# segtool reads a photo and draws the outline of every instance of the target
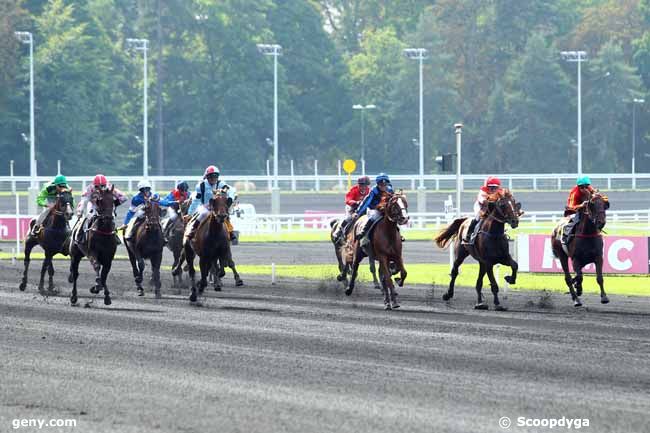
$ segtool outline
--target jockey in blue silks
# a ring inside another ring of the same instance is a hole
[[[363,202],[359,206],[356,212],[358,216],[362,215],[367,212],[369,217],[361,233],[356,236],[357,240],[364,238],[372,226],[379,220],[382,215],[381,211],[386,204],[387,200],[394,192],[393,188],[388,175],[384,173],[380,173],[376,178],[376,185],[365,198]]]
[[[166,199],[160,199],[160,196],[156,193],[151,191],[151,185],[148,180],[143,180],[138,183],[138,193],[132,197],[130,207],[125,217],[124,224],[126,228],[124,235],[125,240],[131,239],[133,229],[138,223],[140,219],[144,216],[144,212],[143,208],[146,200],[151,200],[158,201],[161,206],[170,206],[173,202]],[[129,225],[129,223],[135,215],[136,220],[133,224]]]
[[[227,195],[228,208],[236,201],[237,197],[236,190],[232,187],[219,179],[220,173],[219,169],[212,165],[206,168],[203,178],[196,186],[196,190],[192,195],[192,201],[188,210],[188,214],[192,216],[192,223],[186,237],[192,239],[200,223],[206,218],[210,211],[209,205],[215,191],[224,190]],[[235,237],[234,230],[229,218],[225,219],[224,224],[232,241]]]

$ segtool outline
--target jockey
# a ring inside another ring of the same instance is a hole
[[[357,209],[354,215],[355,219],[358,215],[363,215],[367,210],[369,217],[361,232],[356,236],[356,240],[364,238],[372,226],[381,218],[382,214],[381,212],[386,205],[389,197],[394,193],[393,188],[388,175],[384,173],[380,173],[375,179],[376,185],[369,193]]]
[[[333,234],[334,242],[338,243],[341,237],[347,230],[351,221],[353,220],[355,211],[363,201],[369,192],[370,178],[367,176],[358,177],[357,184],[352,187],[346,195],[345,200],[345,211],[346,217],[338,226]]]
[[[179,205],[189,199],[189,184],[185,181],[181,181],[177,183],[176,188],[171,191],[165,198],[166,201],[172,204],[178,203]],[[178,216],[177,210],[172,206],[167,206],[167,218],[164,223],[163,232],[167,235],[167,231],[171,226]]]
[[[131,205],[126,214],[123,227],[125,227],[124,238],[125,240],[129,240],[132,236],[133,230],[138,223],[138,220],[144,216],[144,210],[143,208],[146,200],[151,200],[158,201],[161,206],[168,206],[172,204],[166,199],[160,199],[159,195],[151,190],[151,185],[148,180],[141,180],[137,186],[139,191],[131,200]],[[135,215],[136,221],[132,224],[128,224]]]
[[[192,224],[190,230],[187,234],[188,239],[192,239],[199,225],[207,216],[210,210],[209,204],[215,190],[225,190],[228,197],[228,206],[230,207],[237,198],[236,190],[224,182],[219,180],[220,172],[217,166],[209,165],[204,172],[203,180],[197,183],[195,192],[192,195],[192,201],[188,210],[188,214],[192,215]],[[233,232],[234,229],[228,217],[224,222],[229,235],[230,240],[237,238]]]
[[[95,214],[95,204],[91,200],[92,195],[96,192],[105,191],[113,187],[114,203],[116,207],[126,202],[127,198],[125,194],[118,189],[108,183],[107,178],[102,174],[97,174],[93,179],[92,185],[91,183],[82,194],[81,199],[77,207],[76,213],[78,220],[77,224],[82,224],[82,230],[78,231],[76,239],[80,243],[83,238],[83,233],[87,231],[91,221]],[[86,215],[84,217],[84,211],[86,211]]]
[[[568,197],[564,215],[569,218],[562,235],[562,244],[567,246],[579,221],[579,210],[585,206],[591,195],[595,190],[591,185],[591,179],[587,176],[583,176],[577,179],[576,184],[571,190]]]
[[[58,174],[51,183],[45,186],[40,192],[37,198],[37,205],[45,208],[39,215],[29,234],[29,235],[34,236],[38,235],[42,225],[49,214],[51,209],[55,203],[57,198],[57,194],[70,189],[65,176],[60,174]]]
[[[481,213],[482,208],[489,196],[503,192],[500,179],[494,176],[490,176],[485,181],[483,186],[481,186],[478,194],[473,206],[474,213],[474,217],[471,221],[463,243],[472,244],[477,232],[480,228],[478,223],[482,220]]]

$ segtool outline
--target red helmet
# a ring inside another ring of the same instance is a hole
[[[358,178],[357,183],[360,185],[370,186],[370,178],[367,176],[363,176]]]
[[[499,178],[493,176],[489,176],[485,181],[484,185],[485,187],[496,186],[501,186],[501,182]]]
[[[205,170],[204,174],[204,178],[206,178],[210,175],[214,175],[219,176],[220,174],[219,170],[216,166],[212,165],[209,165]]]
[[[102,174],[98,174],[94,177],[93,181],[93,185],[96,186],[107,186],[108,182],[107,183],[107,178]]]

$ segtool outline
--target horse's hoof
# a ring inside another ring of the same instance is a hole
[[[396,278],[396,281],[399,287],[403,287],[404,284],[404,280],[400,278]]]
[[[393,302],[391,306],[393,310],[394,309],[399,309],[400,307],[400,306],[397,302]]]
[[[71,272],[68,277],[68,281],[71,285],[74,281],[74,278]]]
[[[223,269],[221,272],[220,271],[218,277],[221,278],[225,277],[226,273]]]
[[[508,309],[508,308],[501,305],[496,305],[495,308],[496,311],[507,311]]]
[[[96,285],[97,286],[94,286],[90,288],[90,292],[93,294],[98,294],[100,291],[100,287]]]
[[[19,286],[19,290],[21,291],[25,291],[26,289],[26,284],[25,282],[21,282],[21,284]]]
[[[237,287],[245,285],[244,284],[243,279],[242,281],[241,279],[236,281],[236,285]]]
[[[479,310],[488,310],[489,308],[489,306],[485,303],[480,303],[475,305],[474,309]]]
[[[344,280],[344,276],[342,274],[338,274],[340,275],[337,275],[336,279],[339,283],[340,282]]]
[[[346,295],[349,296],[351,295],[353,290],[352,288],[348,288],[345,292]]]
[[[214,291],[218,292],[222,291],[221,286],[215,286],[214,289]]]
[[[574,307],[581,307],[582,305],[581,301],[580,300],[576,298],[574,301]]]
[[[507,275],[509,276],[505,276],[504,279],[508,284],[515,284],[515,278],[511,277],[513,276]]]
[[[138,288],[137,290],[138,296],[144,296],[144,289],[142,288]]]
[[[191,296],[190,294],[189,301],[192,302],[196,302],[197,300],[197,295],[195,291],[192,291]]]
[[[582,288],[576,288],[576,295],[578,296],[582,296],[582,290],[583,292]]]
[[[381,292],[382,288],[381,285],[377,284],[374,284],[374,289],[376,290],[380,290]]]
[[[107,295],[104,299],[104,304],[107,305],[107,306],[112,304],[111,298],[108,296]]]
[[[384,306],[384,310],[391,310],[392,308],[390,304],[385,304]]]
[[[162,298],[160,290],[156,290],[155,293],[155,297],[156,299],[160,299]]]
[[[442,297],[443,300],[445,301],[449,301],[452,297],[454,295],[450,295],[449,293],[444,293]]]
[[[601,303],[604,304],[608,304],[610,302],[608,297],[606,296],[602,297],[601,298]]]
[[[78,302],[77,296],[73,296],[75,295],[71,296],[70,300],[71,304],[71,306],[77,306],[77,300]]]

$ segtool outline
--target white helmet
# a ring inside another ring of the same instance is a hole
[[[149,181],[147,180],[141,180],[138,184],[137,186],[138,190],[143,190],[141,189],[147,188],[151,189],[151,185]]]

